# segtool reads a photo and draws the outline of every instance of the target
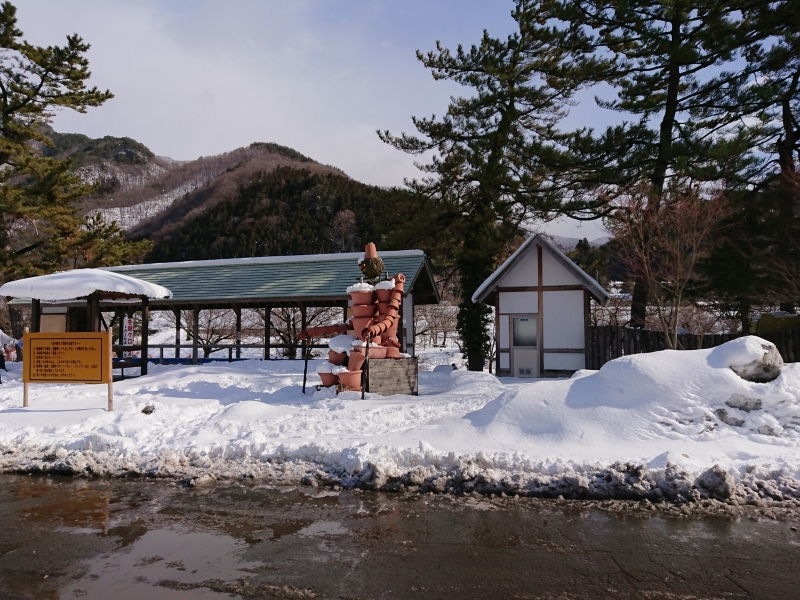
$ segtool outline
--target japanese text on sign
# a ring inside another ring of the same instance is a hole
[[[64,382],[87,383],[107,383],[110,379],[110,335],[105,333],[93,334],[28,334],[25,340],[26,357],[24,364],[24,380],[30,382]]]

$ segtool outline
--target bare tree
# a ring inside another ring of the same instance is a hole
[[[642,184],[621,195],[616,201],[616,210],[606,222],[606,228],[620,245],[620,256],[634,277],[647,282],[658,323],[669,348],[678,349],[677,335],[680,322],[680,311],[687,304],[686,287],[695,276],[698,262],[710,249],[723,219],[730,214],[728,203],[719,193],[705,199],[695,190],[683,191],[670,190],[657,199],[649,185]]]
[[[443,347],[447,346],[448,337],[452,338],[457,335],[456,331],[457,321],[457,308],[445,300],[441,304],[419,305],[415,307],[414,316],[414,331],[423,348],[429,345],[435,347],[439,346]]]
[[[302,316],[299,308],[289,307],[273,308],[271,312],[270,333],[271,337],[275,338],[283,348],[283,356],[294,359],[298,357],[298,350],[302,343],[299,338],[299,334],[302,328]],[[306,328],[331,324],[342,321],[342,307],[308,307],[306,311]],[[265,310],[253,311],[262,332],[265,328]],[[319,340],[313,339],[309,343],[315,343]],[[314,355],[313,351],[310,356]]]
[[[213,346],[226,342],[234,342],[236,337],[236,319],[234,311],[230,309],[204,309],[199,312],[197,332],[193,331],[193,311],[180,311],[180,327],[187,334],[187,339],[192,340],[196,337],[199,345],[203,349],[203,358],[209,358],[213,350]],[[166,313],[165,322],[175,328],[175,318],[174,313]]]

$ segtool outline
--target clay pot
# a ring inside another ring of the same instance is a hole
[[[361,334],[364,329],[369,326],[373,319],[372,317],[353,317],[351,322],[353,326],[354,333],[357,337],[361,338]]]
[[[362,352],[358,352],[354,350],[350,353],[348,364],[348,369],[351,371],[356,371],[360,369],[365,361],[365,356]]]
[[[352,307],[353,317],[372,317],[375,315],[376,307],[374,304],[363,304],[361,305],[353,305]]]
[[[395,318],[389,328],[384,332],[383,337],[385,339],[391,339],[396,338],[399,324],[399,319]]]
[[[392,289],[376,289],[375,293],[379,302],[385,303],[389,302],[390,299],[394,290]]]
[[[386,348],[381,346],[374,347],[370,346],[369,351],[369,359],[384,359],[386,356]]]
[[[336,366],[340,366],[344,365],[347,359],[347,353],[339,353],[329,349],[328,354],[328,362]]]
[[[399,311],[397,306],[389,303],[379,302],[378,305],[378,309],[379,315],[398,315]]]
[[[340,373],[338,376],[340,384],[345,388],[354,391],[361,391],[361,382],[362,370],[357,370],[355,371],[351,371]]]
[[[390,347],[387,347],[386,356],[387,359],[391,358],[394,359],[401,358],[401,354],[400,349],[392,346],[388,346]]]
[[[323,387],[329,387],[336,384],[337,380],[338,380],[338,376],[331,373],[319,373],[322,383]]]
[[[350,292],[351,298],[354,305],[364,305],[373,304],[374,300],[374,292]]]

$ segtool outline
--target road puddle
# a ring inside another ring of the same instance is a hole
[[[799,587],[800,538],[796,519],[771,520],[752,515],[748,518],[653,516],[644,509],[622,514],[601,511],[597,505],[543,501],[321,491],[231,483],[204,489],[185,488],[165,481],[131,480],[79,480],[50,477],[0,476],[0,516],[5,528],[0,540],[0,599],[194,599],[287,597],[318,598],[375,598],[596,597],[650,598],[685,597],[792,597],[786,593]]]

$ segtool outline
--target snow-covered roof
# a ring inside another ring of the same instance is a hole
[[[9,297],[50,301],[60,301],[86,297],[95,292],[104,292],[144,296],[153,299],[167,299],[172,297],[172,292],[165,287],[122,274],[99,269],[77,269],[79,270],[66,271],[9,282],[0,287],[0,295]]]
[[[481,284],[472,297],[472,302],[481,302],[494,290],[502,275],[516,264],[528,247],[534,244],[539,245],[549,252],[566,268],[575,274],[583,283],[591,295],[601,304],[606,302],[610,297],[607,291],[596,281],[571,260],[547,238],[538,234],[530,236],[501,266]]]

